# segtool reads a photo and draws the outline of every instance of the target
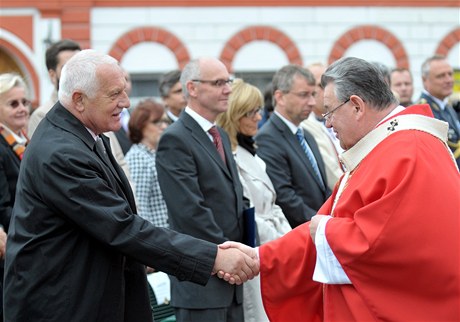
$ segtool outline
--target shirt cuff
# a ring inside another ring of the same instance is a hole
[[[315,269],[314,268],[313,280],[319,282],[326,284],[352,284],[333,252],[328,243],[325,232],[327,222],[333,217],[328,216],[321,219],[318,225],[315,237],[315,244],[317,253]]]

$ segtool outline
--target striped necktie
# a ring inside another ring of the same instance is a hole
[[[306,141],[302,130],[299,128],[296,133],[296,136],[304,152],[312,166],[315,173],[318,179],[323,190],[325,189],[324,183],[320,172],[315,158],[312,151],[311,150]]]

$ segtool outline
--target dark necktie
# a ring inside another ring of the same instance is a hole
[[[117,172],[113,166],[112,162],[111,162],[104,145],[102,140],[101,137],[97,136],[96,141],[96,151],[98,155],[109,167],[114,175],[118,177],[118,173]]]
[[[323,190],[325,189],[324,183],[322,178],[315,158],[313,154],[304,137],[302,129],[298,129],[296,133],[296,136],[309,161],[310,162]]]
[[[224,163],[226,164],[226,161],[223,146],[221,137],[216,127],[214,126],[208,130],[213,139],[214,145],[215,145],[218,152]]]

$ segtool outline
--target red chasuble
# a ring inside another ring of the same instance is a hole
[[[390,135],[369,152],[353,171],[332,213],[333,218],[326,224],[326,237],[331,248],[352,283],[344,285],[322,284],[312,281],[316,252],[309,233],[309,223],[302,225],[278,240],[262,245],[259,250],[261,265],[261,286],[264,305],[271,322],[282,321],[460,321],[460,176],[457,168],[446,148],[438,138],[420,130],[401,130]],[[427,105],[411,106],[393,117],[410,114],[433,116]],[[330,198],[317,213],[331,215],[333,201],[337,193],[337,187]]]

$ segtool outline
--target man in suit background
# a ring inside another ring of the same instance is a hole
[[[178,120],[166,129],[159,142],[156,161],[160,186],[169,211],[170,228],[180,232],[215,243],[221,243],[228,240],[242,241],[243,235],[243,192],[227,134],[215,125],[216,116],[227,110],[229,95],[231,91],[229,74],[224,64],[215,58],[201,58],[189,62],[182,71],[181,80],[182,88],[188,104]],[[229,285],[213,276],[205,287],[186,282],[180,282],[172,276],[171,281],[171,305],[175,307],[176,321],[243,321],[242,286]],[[217,133],[219,137],[214,138]]]
[[[54,87],[53,91],[48,101],[43,105],[34,110],[30,117],[28,124],[28,137],[31,138],[38,125],[58,100],[57,95],[59,87],[59,82],[61,75],[62,68],[68,60],[81,50],[80,44],[70,39],[62,39],[55,42],[48,47],[45,54],[46,69],[47,68],[49,77]]]
[[[180,70],[174,70],[164,74],[160,82],[159,90],[166,109],[166,114],[171,123],[176,122],[180,114],[186,106],[187,102],[183,94],[182,87],[180,82],[181,72]]]
[[[448,98],[452,94],[454,85],[453,70],[446,57],[438,55],[427,58],[422,65],[422,79],[424,89],[419,100],[418,104],[429,104],[433,113],[435,118],[445,121],[449,124],[448,139],[448,144],[457,162],[457,166],[460,167],[460,122],[457,114],[453,108],[448,102]]]
[[[302,127],[310,133],[314,138],[318,145],[319,150],[323,159],[325,166],[327,182],[328,187],[332,190],[338,180],[344,174],[339,158],[339,154],[344,150],[340,147],[340,143],[335,135],[332,128],[326,128],[325,121],[322,115],[326,112],[323,102],[323,90],[321,86],[321,77],[327,67],[319,62],[308,66],[308,70],[311,71],[315,78],[316,84],[315,89],[316,93],[315,98],[316,103],[314,106],[312,111],[307,118],[301,122]]]
[[[131,105],[125,90],[127,84],[117,60],[91,50],[84,50],[75,55],[64,67],[60,83],[59,101],[39,125],[28,147],[21,164],[16,199],[7,243],[5,273],[5,321],[108,321],[113,322],[152,321],[145,270],[146,265],[176,276],[180,279],[204,285],[219,268],[237,273],[241,282],[251,278],[258,269],[252,258],[242,253],[228,253],[214,244],[163,228],[157,228],[136,214],[134,197],[126,177],[112,155],[105,132],[119,130],[121,110]]]
[[[331,190],[327,187],[327,183],[324,164],[316,142],[311,134],[303,130],[300,124],[310,114],[315,103],[315,79],[312,73],[303,67],[288,64],[276,72],[273,78],[273,95],[275,103],[274,113],[256,136],[256,142],[258,146],[257,154],[267,163],[267,171],[275,187],[277,194],[277,203],[282,209],[292,228],[297,226],[309,220],[314,215],[330,194]]]

